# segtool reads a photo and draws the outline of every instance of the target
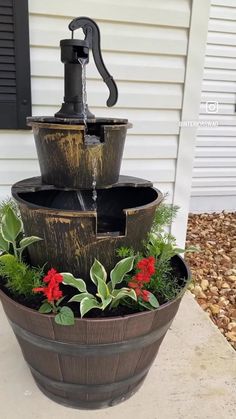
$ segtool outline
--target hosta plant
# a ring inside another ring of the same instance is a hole
[[[37,286],[40,282],[42,275],[42,268],[34,268],[27,265],[22,259],[22,254],[27,247],[42,239],[36,236],[24,237],[23,226],[20,216],[18,214],[17,208],[13,202],[9,200],[2,203],[0,207],[0,254],[1,252],[0,261],[0,276],[5,280],[5,284],[8,289],[10,289],[13,295],[22,295],[26,297],[32,295],[32,288]]]
[[[97,260],[95,260],[90,270],[90,278],[96,288],[95,294],[88,292],[86,284],[82,279],[76,278],[70,273],[60,273],[63,277],[63,284],[76,288],[79,292],[70,299],[69,302],[76,302],[80,303],[80,312],[82,317],[92,309],[98,309],[103,310],[116,308],[119,304],[123,303],[127,300],[132,300],[137,302],[139,296],[135,289],[128,287],[121,287],[121,284],[124,280],[126,275],[133,269],[135,258],[134,256],[130,256],[119,261],[112,270],[109,278],[103,265]],[[157,308],[158,303],[153,295],[149,300],[150,304],[150,308]]]
[[[0,234],[0,251],[4,253],[13,253],[16,259],[20,262],[22,261],[22,254],[25,249],[29,246],[38,241],[43,240],[37,236],[23,237],[23,224],[21,220],[16,211],[9,205],[7,205],[5,211],[2,208],[3,214],[1,219]]]

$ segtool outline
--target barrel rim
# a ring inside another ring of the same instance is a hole
[[[32,127],[32,129],[36,128],[41,128],[55,130],[60,130],[64,131],[66,130],[71,131],[71,130],[75,131],[84,132],[85,130],[85,125],[79,124],[81,125],[71,125],[65,124],[67,125],[53,123],[39,122],[33,122],[33,121],[26,124],[31,127]],[[129,123],[123,123],[118,124],[101,124],[104,128],[119,129],[123,127],[125,127],[128,129],[132,127],[133,126]]]
[[[85,131],[85,124],[83,119],[79,118],[61,118],[50,116],[34,116],[30,117],[27,117],[27,125],[33,128],[42,128],[53,129]],[[119,129],[120,127],[124,127],[129,130],[133,125],[128,120],[123,118],[92,118],[87,120],[87,124],[91,125],[96,124],[113,129]]]
[[[25,190],[21,189],[18,189],[17,184],[19,183],[15,183],[12,187],[12,195],[15,200],[26,207],[32,210],[37,210],[37,212],[46,212],[50,214],[55,214],[61,217],[65,217],[68,215],[79,218],[84,216],[97,217],[97,211],[93,210],[83,211],[68,210],[56,208],[52,208],[45,206],[35,204],[31,202],[27,201],[19,196],[19,194],[24,193],[35,193],[46,190],[54,190],[63,191],[63,188],[57,187],[52,184],[50,189],[48,185],[40,185],[34,188],[31,186],[25,188]],[[123,188],[127,187],[136,189],[146,187],[144,188],[149,188],[156,192],[156,198],[147,204],[134,207],[124,208],[123,212],[128,215],[132,215],[133,213],[147,208],[151,208],[160,204],[164,197],[160,190],[151,185],[150,186],[134,185],[132,187],[131,183],[126,185],[124,184],[120,186],[116,184],[112,187],[116,188],[118,187]],[[69,191],[76,190],[77,189],[72,189]],[[100,190],[103,188],[99,188]]]

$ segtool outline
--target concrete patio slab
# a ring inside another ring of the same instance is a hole
[[[122,419],[126,417],[138,419],[228,419],[236,418],[236,353],[194,300],[188,292],[184,298],[177,316],[161,347],[160,351],[152,368],[142,388],[130,399],[124,403],[109,409],[90,411],[79,411],[61,406],[47,399],[37,388],[24,361],[18,345],[2,310],[0,308],[0,321],[1,325],[0,338],[0,419],[95,419]]]

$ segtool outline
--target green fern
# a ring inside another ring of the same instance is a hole
[[[147,285],[147,289],[155,295],[159,302],[162,304],[175,298],[183,288],[184,278],[183,281],[178,278],[172,267],[171,260],[175,255],[182,253],[185,251],[194,251],[197,249],[191,248],[185,250],[177,247],[175,237],[165,230],[165,228],[170,226],[174,218],[176,217],[179,207],[163,203],[157,208],[151,230],[148,234],[146,239],[143,244],[143,252],[136,257],[138,258],[152,256],[156,259],[155,268],[155,272],[151,279],[150,283]],[[118,256],[123,257],[130,256],[129,252],[133,250],[129,248],[120,248],[117,252]],[[126,279],[128,283],[133,276],[133,272]],[[135,306],[134,302],[129,302],[130,308]]]
[[[116,250],[116,252],[117,256],[121,258],[123,258],[130,257],[135,255],[134,249],[133,248],[125,247],[121,247]]]
[[[161,233],[164,231],[164,227],[169,227],[172,223],[177,214],[179,207],[174,205],[170,205],[163,203],[162,202],[156,210],[154,220],[152,226],[151,232],[157,234]]]
[[[32,289],[41,285],[41,279],[43,275],[43,270],[38,268],[31,268],[23,262],[19,262],[13,255],[9,254],[5,254],[0,257],[0,276],[6,280],[6,287],[10,289],[14,295],[19,295],[30,296],[34,295]]]

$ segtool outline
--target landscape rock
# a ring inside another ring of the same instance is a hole
[[[201,287],[203,291],[206,291],[208,289],[209,285],[209,281],[207,279],[203,279],[201,282]]]
[[[192,272],[193,280],[190,290],[195,296],[196,300],[210,318],[217,326],[234,349],[236,349],[236,213],[228,213],[224,211],[220,213],[205,214],[191,214],[189,215],[186,247],[193,246],[202,250],[198,253],[186,253],[185,258],[189,264]]]

